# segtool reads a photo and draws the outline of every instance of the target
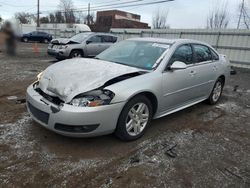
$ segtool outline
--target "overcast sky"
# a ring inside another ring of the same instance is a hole
[[[214,8],[219,6],[222,2],[227,0],[174,0],[176,1],[155,5],[143,6],[139,7],[121,8],[120,10],[128,11],[134,13],[141,15],[141,20],[150,24],[151,26],[152,20],[152,15],[159,9],[162,11],[169,11],[168,18],[168,22],[171,28],[204,28],[206,25],[206,18],[210,10]],[[36,8],[37,0],[0,0],[0,15],[5,19],[12,18],[15,12],[23,12],[36,13]],[[85,8],[90,1],[92,7],[103,5],[100,3],[116,3],[128,1],[133,1],[131,0],[73,0],[75,8]],[[238,15],[237,11],[241,0],[228,0],[228,9],[231,19],[230,23],[230,27],[236,27]],[[57,9],[60,0],[40,0],[40,4],[41,6],[40,11],[52,11]],[[152,0],[145,0],[145,2],[152,2]]]

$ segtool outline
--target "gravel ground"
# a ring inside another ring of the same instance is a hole
[[[126,143],[122,142],[111,135],[94,138],[84,139],[67,138],[48,131],[33,121],[27,113],[23,103],[17,104],[15,100],[7,100],[11,96],[16,96],[20,99],[25,98],[25,91],[28,85],[34,81],[37,74],[48,66],[57,62],[46,55],[46,45],[39,44],[40,53],[33,53],[32,44],[19,44],[17,57],[9,57],[0,52],[0,165],[0,187],[104,187],[217,187],[250,187],[250,83],[250,70],[244,69],[237,69],[238,74],[230,78],[230,84],[226,86],[221,100],[217,105],[213,106],[202,103],[163,118],[154,121],[143,138],[134,142]]]

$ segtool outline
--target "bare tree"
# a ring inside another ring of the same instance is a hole
[[[158,9],[155,13],[152,18],[152,25],[154,29],[164,29],[169,28],[169,25],[167,23],[168,14],[168,10],[166,11],[160,11],[160,9]]]
[[[240,14],[239,13],[239,18],[237,28],[238,30],[241,27],[245,28],[250,29],[250,6],[249,8],[250,4],[249,6],[250,2],[249,0],[249,2],[247,2],[244,0],[242,0],[239,6]],[[247,3],[248,3],[249,3],[248,5]]]
[[[229,24],[229,20],[230,20],[228,11],[227,6],[228,4],[224,2],[220,5],[216,7],[211,11],[210,12],[207,18],[207,28],[214,29],[227,28],[228,24]]]
[[[49,17],[47,16],[43,17],[40,18],[40,23],[49,23]]]
[[[63,12],[65,20],[66,23],[70,24],[75,23],[75,19],[74,10],[73,11],[74,7],[73,2],[72,0],[60,0],[60,2],[59,7],[62,12]]]
[[[27,24],[31,23],[32,17],[33,16],[28,13],[23,12],[19,12],[15,14],[15,18],[20,21],[21,24]]]
[[[64,17],[60,11],[57,11],[55,14],[55,19],[56,23],[65,23],[65,21]]]
[[[1,24],[3,20],[1,16],[0,17],[0,24]]]
[[[56,22],[56,18],[54,14],[52,13],[50,13],[49,16],[49,22],[51,23],[55,23]]]
[[[92,25],[96,22],[94,22],[95,17],[94,13],[91,13],[89,16],[88,14],[84,16],[84,24],[88,24],[88,22],[91,26]]]

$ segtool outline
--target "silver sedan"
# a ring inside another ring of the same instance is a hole
[[[210,45],[196,41],[180,39],[172,40],[148,38],[140,38],[126,40],[118,43],[103,52],[93,59],[81,58],[66,60],[52,65],[38,75],[38,80],[27,88],[27,104],[28,110],[33,119],[48,129],[60,134],[67,136],[78,137],[86,137],[95,136],[113,133],[121,139],[128,141],[137,139],[144,134],[152,119],[159,118],[206,100],[208,103],[213,104],[217,103],[222,93],[223,87],[228,79],[230,72],[230,64],[224,55],[220,55]]]

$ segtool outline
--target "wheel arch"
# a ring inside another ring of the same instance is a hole
[[[224,76],[223,74],[219,76],[218,79],[222,79],[223,81],[223,86],[225,83],[226,79],[225,74]]]
[[[84,55],[84,50],[80,48],[75,48],[71,50],[70,53],[70,54],[74,51],[81,51],[83,57]]]
[[[139,95],[143,95],[148,98],[151,103],[153,111],[153,115],[157,112],[158,106],[158,100],[156,96],[153,92],[149,91],[143,91],[139,92],[131,96],[127,101],[129,101],[133,98]]]

